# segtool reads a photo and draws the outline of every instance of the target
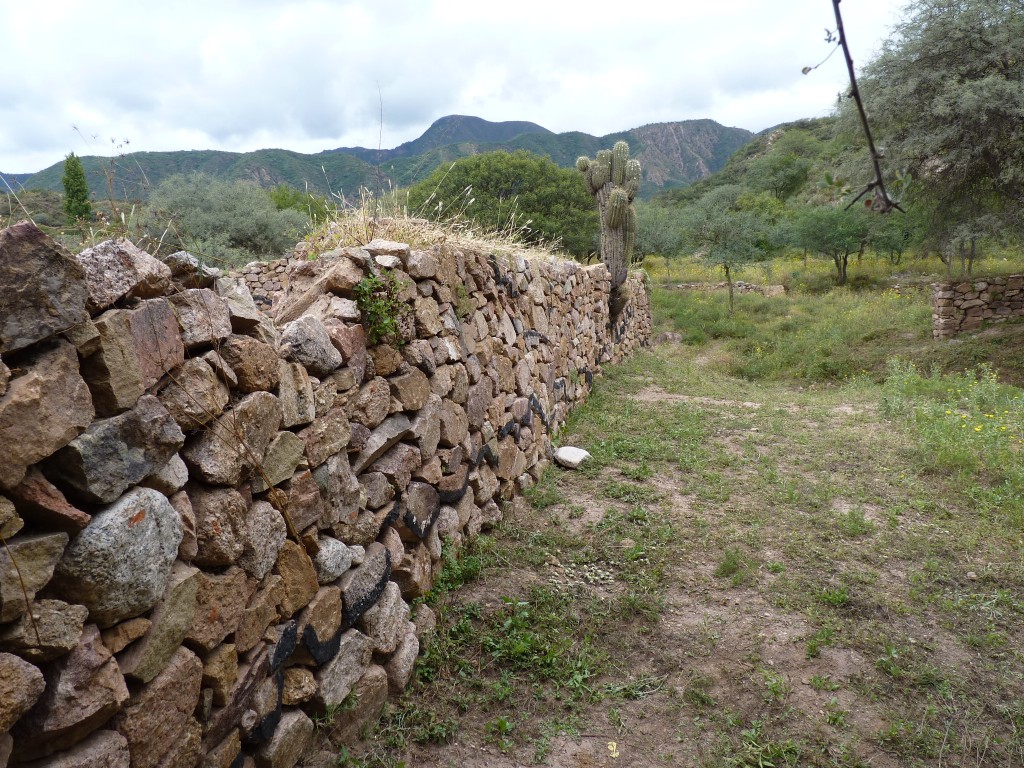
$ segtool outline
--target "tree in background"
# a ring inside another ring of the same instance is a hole
[[[278,210],[267,192],[252,184],[220,181],[199,173],[166,177],[153,191],[147,207],[145,224],[149,237],[172,248],[191,251],[204,258],[219,263],[239,265],[256,259],[279,256],[292,247],[309,227],[309,217],[293,209]]]
[[[63,209],[69,221],[86,221],[92,218],[92,207],[90,201],[89,191],[83,166],[79,158],[73,152],[68,154],[65,160],[62,181],[64,192]]]
[[[548,158],[521,150],[513,153],[501,151],[486,153],[459,159],[446,168],[439,168],[409,189],[409,208],[414,214],[440,221],[472,221],[482,229],[517,235],[526,243],[558,242],[565,251],[579,259],[594,253],[598,231],[597,217],[590,199],[577,173],[561,168]]]
[[[687,211],[686,231],[688,243],[703,260],[722,269],[728,286],[730,314],[734,308],[734,293],[733,270],[738,266],[768,258],[769,227],[755,210],[743,209],[740,202],[744,194],[744,189],[737,185],[725,185],[717,188],[703,197]]]
[[[863,97],[889,161],[908,169],[916,180],[909,203],[929,209],[929,230],[949,271],[955,261],[968,273],[983,239],[1008,235],[1018,236],[1024,232],[1024,4],[1007,0],[915,0],[907,7],[907,16],[860,78]],[[854,109],[847,101],[845,112]]]
[[[336,208],[326,198],[301,191],[289,184],[279,184],[269,191],[269,197],[278,211],[289,210],[295,210],[308,216],[312,225],[316,226],[324,223],[336,213]]]
[[[680,226],[680,217],[678,211],[670,207],[648,202],[637,201],[634,203],[637,220],[637,232],[635,248],[636,255],[641,259],[647,256],[660,256],[664,257],[667,277],[671,281],[670,263],[671,259],[677,257],[684,247],[683,233]]]
[[[789,227],[791,244],[833,260],[837,271],[837,285],[846,285],[849,257],[860,252],[869,234],[870,222],[862,209],[846,210],[830,206],[800,208]]]

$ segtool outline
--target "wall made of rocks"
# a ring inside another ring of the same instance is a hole
[[[963,332],[979,330],[986,324],[1002,322],[1012,318],[1024,317],[1024,275],[1013,275],[1004,277],[976,279],[958,282],[950,281],[932,284],[931,291],[933,338],[938,339],[951,338]]]
[[[409,603],[431,589],[446,545],[454,548],[501,520],[517,493],[535,482],[551,454],[552,440],[571,408],[585,398],[600,367],[647,344],[651,325],[646,284],[640,275],[629,278],[624,311],[609,328],[607,269],[564,261],[463,252],[442,244],[425,251],[382,240],[288,265],[288,288],[274,303],[275,322],[258,309],[245,280],[204,269],[183,252],[160,262],[125,241],[108,242],[71,256],[29,222],[0,231],[0,652],[0,766],[291,767],[311,742],[314,715],[337,711],[335,725],[351,733],[377,716],[387,697],[405,688],[432,616],[427,608],[413,615]],[[368,346],[369,327],[354,299],[355,287],[369,275],[389,275],[398,338]]]

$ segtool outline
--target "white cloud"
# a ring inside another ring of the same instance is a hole
[[[695,4],[636,0],[626,6],[601,0],[522,0],[514,5],[462,0],[244,1],[173,0],[159,7],[120,0],[93,0],[89,3],[50,0],[37,6],[11,3],[0,5],[0,28],[15,32],[4,37],[6,58],[20,66],[0,84],[0,170],[27,173],[57,162],[68,152],[106,152],[110,137],[129,138],[135,150],[216,149],[243,151],[271,145],[308,152],[348,145],[391,147],[414,138],[445,113],[471,114],[491,120],[530,120],[556,131],[577,130],[600,135],[655,122],[702,118],[756,130],[784,121],[827,113],[846,78],[841,54],[807,77],[799,69],[819,62],[828,52],[823,30],[834,27],[831,4],[821,0],[792,0],[784,5],[745,0]],[[855,61],[866,64],[896,16],[899,0],[846,0],[842,6]],[[76,124],[89,143],[71,129]]]

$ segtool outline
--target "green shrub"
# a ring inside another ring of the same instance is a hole
[[[167,178],[158,185],[151,195],[144,220],[145,232],[154,243],[161,243],[161,250],[188,250],[209,261],[237,266],[253,260],[277,257],[292,247],[308,228],[309,218],[293,209],[278,210],[268,194],[257,186],[243,182],[220,181],[199,173],[179,174]]]

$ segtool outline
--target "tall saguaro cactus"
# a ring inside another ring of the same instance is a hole
[[[615,295],[627,276],[636,236],[636,215],[632,202],[640,186],[641,167],[637,160],[629,158],[629,147],[625,141],[618,141],[611,150],[599,150],[594,160],[584,156],[579,157],[575,165],[583,175],[589,190],[596,200],[599,212],[601,231],[601,257],[611,273],[612,290]]]

